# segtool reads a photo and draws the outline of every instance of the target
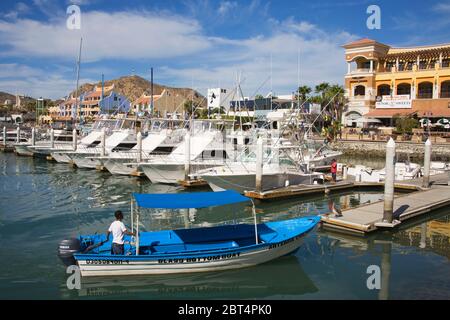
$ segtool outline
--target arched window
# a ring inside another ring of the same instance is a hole
[[[442,82],[441,87],[441,98],[450,98],[450,80],[448,81],[446,81]]]
[[[361,85],[359,85],[354,88],[354,96],[365,96],[365,87]]]
[[[377,88],[377,96],[386,96],[391,94],[391,87],[389,85],[385,84],[381,85],[380,84]]]
[[[423,82],[419,84],[418,89],[418,98],[421,99],[431,99],[433,96],[433,84],[430,82]]]
[[[397,95],[410,95],[411,93],[411,85],[406,83],[402,83],[397,86]]]

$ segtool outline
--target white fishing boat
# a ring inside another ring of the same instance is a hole
[[[205,120],[193,121],[193,126],[189,131],[194,133],[189,138],[188,146],[184,140],[176,149],[168,155],[164,156],[155,156],[143,162],[139,163],[139,168],[153,183],[172,184],[176,184],[186,176],[186,166],[187,158],[189,158],[189,168],[190,172],[195,172],[202,169],[215,167],[223,164],[225,160],[231,157],[235,147],[237,150],[240,141],[236,140],[234,145],[226,142],[234,139],[226,135],[226,131],[216,127],[217,121]],[[242,140],[244,144],[246,140]],[[222,127],[224,122],[221,122]]]
[[[83,148],[76,151],[70,154],[71,159],[75,165],[79,168],[91,169],[95,169],[103,165],[103,160],[98,156],[103,156],[111,153],[115,151],[129,150],[136,145],[136,134],[134,129],[121,129],[120,131],[114,132],[109,136],[105,140],[104,146],[99,146]]]
[[[376,170],[366,166],[361,165],[357,165],[349,168],[348,167],[347,174],[356,178],[354,179],[359,182],[381,182],[385,180],[386,173],[384,168],[382,169]],[[407,161],[405,162],[395,162],[395,180],[398,181],[413,180],[421,177],[423,172],[421,167],[419,164],[413,163]]]
[[[138,163],[151,158],[157,155],[162,156],[170,154],[182,142],[187,131],[184,127],[184,121],[179,121],[159,119],[153,119],[151,128],[146,137],[143,138],[140,150],[138,144],[129,151],[114,152],[104,157],[99,157],[100,160],[103,160],[103,165],[111,174],[126,175],[131,175],[140,172]],[[136,161],[136,163],[131,162]]]
[[[76,148],[84,149],[97,146],[100,142],[102,131],[100,130],[93,130],[80,140],[77,144]],[[60,163],[68,163],[72,160],[71,155],[75,150],[74,146],[72,144],[72,150],[52,150],[51,155],[53,159]]]
[[[114,151],[118,151],[129,150],[136,145],[136,119],[100,119],[95,122],[91,133],[80,141],[75,151],[59,151],[52,153],[57,161],[67,161],[67,159],[78,167],[83,168],[94,169],[103,164],[102,160],[96,159],[96,157],[105,156]]]
[[[72,136],[72,132],[68,130],[62,129],[48,129],[44,131],[35,128],[34,135],[32,134],[26,141],[14,144],[16,154],[23,156],[30,156],[44,158],[50,154],[50,150],[54,148],[65,150],[69,150],[71,144]]]
[[[191,177],[196,178],[200,178],[207,181],[212,190],[217,191],[227,189],[231,189],[241,193],[245,193],[245,191],[251,191],[256,189],[256,162],[245,163],[239,162],[233,162],[220,167],[216,167],[199,171]],[[262,191],[272,190],[293,185],[310,185],[319,183],[323,183],[324,175],[317,172],[305,173],[294,167],[286,167],[275,164],[264,164],[262,178]]]
[[[306,151],[303,151],[303,163],[307,164],[311,168],[317,168],[317,169],[331,166],[333,160],[339,161],[337,160],[342,156],[342,152],[338,151],[331,150],[327,144],[323,144],[321,145],[316,143],[306,142]]]

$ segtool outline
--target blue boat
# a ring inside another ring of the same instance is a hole
[[[140,208],[160,208],[173,209],[202,208],[251,201],[233,190],[226,191],[179,194],[135,194],[131,203],[132,231],[136,230],[136,237],[125,236],[125,255],[111,255],[111,240],[106,243],[106,235],[82,235],[75,239],[65,240],[60,244],[59,255],[66,264],[78,264],[82,276],[107,276],[171,274],[216,271],[249,267],[267,262],[295,251],[299,248],[306,234],[315,228],[321,218],[317,216],[303,217],[287,220],[257,224],[255,210],[253,210],[255,224],[239,224],[213,227],[147,232],[139,232],[139,224]]]

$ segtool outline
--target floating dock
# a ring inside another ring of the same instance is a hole
[[[332,191],[352,190],[356,185],[352,182],[345,181],[341,181],[334,184],[303,185],[295,185],[262,192],[253,191],[249,191],[245,192],[245,196],[253,199],[264,200],[272,200],[291,197],[316,194],[323,194],[328,193]]]
[[[446,206],[450,206],[450,196],[449,173],[437,174],[431,177],[431,188],[422,188],[422,179],[409,180],[405,181],[396,181],[394,186],[397,191],[410,191],[405,195],[399,195],[395,197],[394,206],[394,223],[383,223],[384,200],[382,201],[342,211],[342,217],[333,217],[332,213],[322,216],[322,224],[325,229],[331,229],[335,231],[340,232],[363,235],[381,229],[392,228],[404,221]],[[297,185],[263,192],[249,191],[245,193],[245,196],[255,199],[262,200],[272,200],[300,196],[318,194],[325,194],[335,191],[352,190],[360,188],[368,188],[372,187],[383,188],[385,183],[341,181],[334,183],[329,183],[322,185]]]
[[[448,177],[448,173],[431,176],[431,187],[427,189],[421,187],[421,179],[405,181],[395,186],[398,187],[420,190],[406,195],[399,195],[394,198],[394,210],[393,215],[394,219],[394,223],[387,223],[383,222],[384,201],[380,201],[375,203],[342,211],[342,217],[333,217],[331,214],[322,216],[322,224],[324,228],[347,233],[355,233],[363,235],[380,229],[393,228],[400,224],[404,221],[450,205],[450,187]]]

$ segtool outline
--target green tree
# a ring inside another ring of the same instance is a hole
[[[193,111],[193,110],[195,107],[192,101],[190,100],[186,100],[184,103],[183,108],[185,113],[189,115],[191,115]]]
[[[303,100],[303,102],[307,100],[307,96],[312,92],[312,90],[309,86],[303,85],[305,86],[300,86],[297,90],[297,98],[299,97],[302,102]]]
[[[342,125],[341,121],[344,109],[348,102],[347,98],[345,96],[345,90],[342,86],[337,84],[333,85],[329,85],[327,82],[316,87],[316,90],[321,93],[319,100],[322,106],[323,107],[327,106],[327,116],[324,117],[325,122],[324,123],[327,132],[328,138],[335,140],[339,134],[339,136],[341,135]],[[317,87],[319,87],[320,90],[317,90]]]
[[[330,84],[326,82],[324,82],[317,85],[315,87],[315,93],[319,94],[322,97],[323,101],[321,102],[324,102],[326,93],[329,89],[330,88]]]
[[[255,96],[255,100],[259,100],[264,99],[264,96],[260,94],[258,94]]]
[[[394,117],[394,121],[396,128],[397,133],[404,134],[412,134],[413,129],[419,127],[419,122],[417,119],[410,117],[400,117],[397,115],[395,116]]]

